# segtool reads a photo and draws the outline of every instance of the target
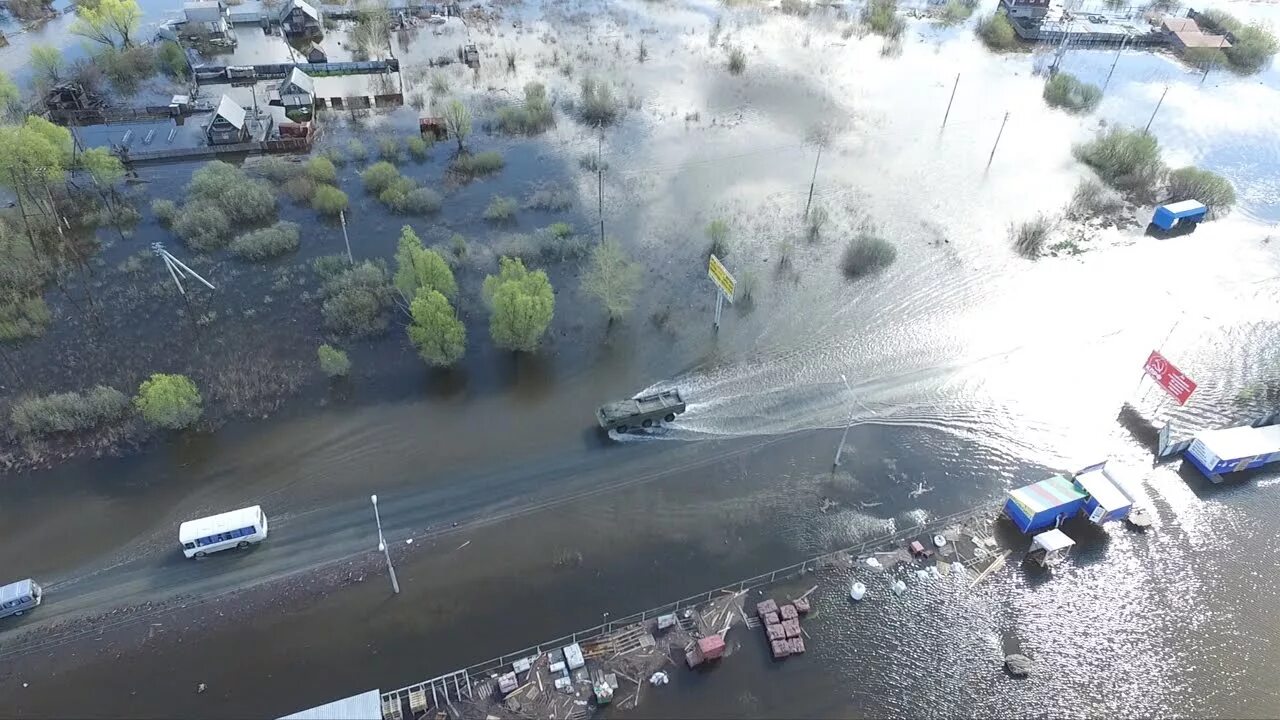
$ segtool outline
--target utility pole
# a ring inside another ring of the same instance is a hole
[[[1164,90],[1144,130],[1144,134],[1149,134],[1149,129],[1156,116],[1169,89],[1169,85],[1166,85]]]
[[[1212,62],[1206,62],[1200,85],[1203,85],[1211,68],[1212,68],[1213,64]],[[1223,43],[1225,42],[1225,35],[1220,36],[1220,42],[1218,48],[1219,55],[1221,55]]]
[[[818,145],[813,172],[811,178],[811,183],[806,204],[805,213],[804,212],[806,218],[809,212],[814,192],[816,180],[816,175],[823,147],[823,143],[819,143]]]
[[[602,143],[603,139],[603,128],[601,124],[598,124],[598,148],[596,161],[598,181],[598,209],[600,229],[600,242],[603,244],[605,237],[605,229],[603,215],[602,175],[603,169]]]
[[[999,142],[1002,136],[1003,130],[1008,119],[1010,113],[1007,111],[1004,116],[1002,123],[988,160],[987,168],[989,169]]]
[[[958,87],[958,82],[960,78],[960,74],[958,72],[953,86],[953,90],[951,94],[940,130],[945,128],[945,126],[949,117],[949,113]]]
[[[347,228],[345,221],[345,210],[340,210],[340,219],[342,231],[344,236],[344,240],[350,264],[354,266],[354,261],[349,240]]]
[[[1112,65],[1109,70],[1106,80],[1101,92],[1105,93],[1113,74],[1119,59],[1124,48],[1127,43],[1128,35],[1122,39],[1122,43],[1118,49]]]
[[[386,543],[383,534],[377,502],[377,494],[371,494],[370,499],[374,509],[378,535],[378,549],[383,552],[388,568],[393,591],[395,594],[399,594],[400,590],[392,562],[389,553],[389,548]]]

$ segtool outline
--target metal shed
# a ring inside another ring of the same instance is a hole
[[[1011,491],[1002,510],[1022,533],[1027,533],[1051,527],[1079,512],[1085,502],[1086,494],[1061,474]]]
[[[1126,518],[1133,507],[1133,498],[1126,492],[1121,484],[1108,470],[1105,461],[1084,469],[1077,473],[1074,478],[1076,485],[1088,495],[1083,507],[1083,511],[1093,523],[1100,525],[1113,520],[1118,520]]]
[[[380,690],[375,689],[285,716],[277,720],[383,720]]]
[[[1207,207],[1202,203],[1196,200],[1185,200],[1157,206],[1153,216],[1152,223],[1164,230],[1170,230],[1179,225],[1196,223],[1204,219],[1207,214]]]
[[[1202,432],[1194,438],[1184,455],[1191,463],[1213,482],[1221,482],[1221,474],[1251,469],[1280,461],[1280,424],[1258,428],[1247,426]]]

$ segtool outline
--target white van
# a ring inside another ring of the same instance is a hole
[[[179,526],[179,540],[186,558],[203,557],[209,553],[234,548],[244,549],[266,539],[268,532],[268,520],[259,505],[185,522]]]
[[[27,579],[0,587],[0,618],[11,616],[21,616],[27,611],[35,608],[41,603],[43,595],[42,588],[31,579]]]

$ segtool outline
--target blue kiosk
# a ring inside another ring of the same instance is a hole
[[[1194,200],[1185,200],[1161,205],[1156,207],[1151,223],[1165,232],[1175,228],[1195,224],[1205,219],[1207,212],[1207,207],[1201,202]]]

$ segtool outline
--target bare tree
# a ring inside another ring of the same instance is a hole
[[[464,151],[464,142],[471,133],[472,129],[472,117],[470,111],[461,101],[454,99],[447,104],[443,111],[443,115],[447,130],[457,140],[459,152]]]

